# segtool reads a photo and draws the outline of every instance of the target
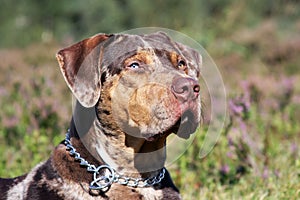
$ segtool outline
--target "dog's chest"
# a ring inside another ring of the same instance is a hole
[[[62,187],[60,187],[59,195],[62,195],[64,200],[75,200],[73,199],[82,200],[100,200],[104,199],[117,200],[121,199],[140,200],[156,200],[163,199],[163,192],[160,190],[155,190],[152,188],[141,188],[137,189],[135,188],[131,188],[124,186],[116,184],[112,185],[108,192],[101,194],[97,194],[97,192],[96,191],[94,195],[91,195],[88,191],[88,185],[86,184],[80,184],[64,183]]]

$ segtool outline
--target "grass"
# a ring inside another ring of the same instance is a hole
[[[249,118],[242,121],[236,120],[228,127],[227,132],[222,134],[213,151],[205,158],[201,160],[197,157],[202,139],[201,136],[206,131],[200,131],[191,147],[178,161],[177,165],[173,171],[174,178],[179,184],[183,193],[184,199],[196,199],[196,197],[202,199],[298,199],[300,196],[300,170],[299,166],[300,162],[299,153],[299,124],[293,124],[293,119],[283,121],[280,113],[273,115],[268,127],[259,127],[262,119],[260,113],[256,111],[255,105],[249,109]],[[235,128],[236,121],[245,125]],[[292,105],[290,109],[286,109],[286,113],[290,116],[292,109]]]
[[[300,44],[298,34],[279,34],[281,29],[273,20],[262,21],[257,27],[239,29],[234,31],[231,36],[225,36],[216,43],[207,44],[207,48],[221,70],[228,94],[228,115],[223,132],[220,137],[212,152],[204,158],[199,159],[199,153],[208,125],[204,123],[195,137],[193,143],[181,157],[169,168],[174,180],[181,190],[184,199],[300,199],[300,123],[300,86],[299,63]],[[58,68],[54,56],[59,47],[54,45],[35,45],[29,46],[24,49],[12,49],[0,50],[0,119],[0,177],[7,177],[17,176],[29,171],[37,163],[48,158],[54,146],[64,139],[64,131],[68,128],[69,118],[71,111],[71,97]]]

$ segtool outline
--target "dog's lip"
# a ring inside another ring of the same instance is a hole
[[[176,132],[173,132],[177,135],[182,138],[187,139],[189,138],[191,134],[195,132],[199,124],[198,120],[197,122],[197,118],[195,115],[191,110],[186,110],[182,115],[180,120],[179,118],[179,121]]]
[[[154,134],[151,136],[145,137],[145,141],[146,140],[150,142],[152,142],[156,140],[161,137],[162,134],[160,133],[158,134]]]
[[[185,111],[171,127],[165,131],[158,133],[151,133],[145,134],[145,137],[144,137],[146,140],[151,142],[163,137],[165,137],[165,138],[172,133],[173,133],[184,139],[188,139],[193,132],[195,132],[196,129],[199,123],[196,122],[196,118],[195,115],[192,110],[189,109]],[[182,127],[184,127],[183,130],[185,130],[187,126],[189,129],[188,133],[178,133]]]
[[[147,134],[144,138],[148,141],[156,141],[158,139],[163,138],[167,138],[167,136],[173,133],[174,133],[174,129],[175,123],[174,125],[165,131],[157,133],[151,133]]]
[[[153,134],[154,133],[147,134],[147,136],[145,138],[146,140],[151,142],[163,137],[167,137],[171,132],[169,130],[164,132]]]

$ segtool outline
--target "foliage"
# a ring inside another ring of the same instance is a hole
[[[265,1],[252,1],[248,2],[231,0],[214,0],[210,1],[200,0],[189,0],[185,1],[177,0],[160,0],[146,1],[142,3],[138,0],[113,0],[109,1],[99,0],[87,0],[85,1],[75,0],[71,2],[67,0],[56,1],[36,0],[29,0],[20,2],[16,0],[2,0],[0,10],[0,21],[1,25],[0,30],[0,42],[1,46],[24,46],[33,42],[50,42],[53,40],[65,41],[66,40],[78,40],[99,32],[105,32],[109,33],[122,31],[138,27],[151,26],[163,27],[182,31],[200,40],[203,46],[221,36],[232,34],[232,30],[239,28],[241,23],[247,26],[254,26],[258,24],[262,18],[275,16],[281,19],[283,25],[287,25],[287,22],[291,23],[299,18],[299,4],[294,1],[288,1],[282,4],[281,0]]]
[[[17,176],[29,171],[37,163],[48,158],[52,150],[64,137],[64,132],[68,126],[71,110],[71,98],[54,58],[55,52],[60,48],[57,44],[65,45],[99,32],[118,32],[132,28],[147,26],[159,26],[181,31],[195,39],[206,48],[219,67],[226,86],[228,97],[228,117],[222,134],[213,150],[207,157],[200,159],[199,152],[209,124],[203,124],[190,147],[170,168],[171,173],[185,200],[187,199],[300,199],[300,123],[300,64],[300,19],[300,4],[296,1],[246,1],[224,0],[200,1],[192,0],[182,1],[178,0],[128,1],[121,0],[103,1],[88,0],[84,1],[44,1],[30,0],[26,1],[2,0],[0,10],[0,45],[9,49],[0,49],[0,177]]]

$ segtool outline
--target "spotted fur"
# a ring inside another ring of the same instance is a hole
[[[173,41],[164,33],[159,32],[147,35],[135,35],[117,34],[113,35],[99,34],[77,43],[58,52],[57,57],[62,73],[69,87],[77,100],[70,125],[71,143],[85,160],[96,166],[107,164],[114,168],[118,173],[123,174],[129,177],[144,178],[156,176],[165,163],[166,157],[165,147],[167,135],[174,133],[185,138],[194,132],[199,123],[201,107],[200,103],[199,88],[197,81],[200,74],[201,56],[194,50]],[[181,199],[178,189],[174,185],[167,170],[163,180],[152,187],[140,188],[133,188],[115,183],[106,191],[91,191],[88,186],[93,179],[93,174],[89,172],[83,167],[71,156],[63,142],[57,146],[48,160],[38,165],[27,174],[13,179],[0,179],[0,200],[10,199],[14,200],[23,199],[88,199],[128,199],[135,200],[140,199],[151,200],[166,199],[171,200]]]

